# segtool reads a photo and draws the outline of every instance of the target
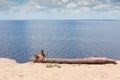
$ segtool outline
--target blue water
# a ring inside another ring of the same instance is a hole
[[[9,21],[0,21],[0,57],[2,57],[14,59],[18,61],[19,62],[28,62],[30,58],[34,53],[37,53],[41,50],[39,49],[43,49],[48,53],[47,57],[54,58],[81,58],[85,57],[94,56],[106,57],[116,59],[120,59],[120,21],[110,20],[77,20],[79,21],[71,20],[56,20],[58,21],[52,20],[26,20],[13,20]]]

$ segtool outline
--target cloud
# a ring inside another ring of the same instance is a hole
[[[58,7],[62,5],[63,3],[59,0],[52,0],[53,6]]]
[[[53,5],[52,0],[28,0],[28,3],[35,3],[39,4],[39,5],[44,7],[51,6]]]
[[[77,10],[74,11],[77,13],[87,13],[92,11],[91,8],[87,7],[83,7]]]
[[[77,5],[75,3],[71,2],[72,3],[68,3],[66,7],[70,9],[75,8]]]
[[[52,14],[54,17],[54,14],[62,14],[60,15],[67,14],[75,14],[73,15],[78,14],[87,14],[98,13],[102,15],[104,14],[102,13],[109,14],[116,14],[120,16],[120,0],[1,0],[0,3],[0,14],[14,14],[12,15],[17,14],[23,15],[24,14],[28,15],[37,14],[41,13],[40,14],[40,15],[42,14],[46,14],[51,16]]]
[[[35,11],[41,9],[42,7],[39,3],[32,1],[30,1],[25,4],[21,6],[18,7],[21,7],[23,10],[28,11]]]
[[[0,12],[4,11],[2,12],[7,11],[11,8],[10,7],[14,5],[14,3],[10,1],[5,0],[1,0],[0,3]]]
[[[92,1],[88,0],[78,0],[77,3],[78,5],[83,6],[88,6],[93,5]]]
[[[120,3],[120,0],[109,0],[112,2],[116,3]]]
[[[69,0],[62,0],[63,3],[65,3],[69,2]]]
[[[1,0],[0,2],[0,6],[1,5],[11,4],[13,2],[6,0]]]
[[[108,4],[107,4],[100,4],[96,5],[92,8],[95,10],[106,10],[104,9],[109,10],[112,6]]]
[[[1,3],[0,4],[4,5],[1,7],[0,5],[0,12],[2,13],[3,11],[3,13],[7,11],[7,13],[11,14],[9,13],[18,14],[24,14],[32,12],[42,11],[41,12],[45,10],[42,10],[46,8],[42,6],[37,2],[37,0],[36,1],[32,0],[30,0],[27,2],[23,4],[19,5],[17,5],[18,3],[10,1],[4,0],[4,4],[3,2]],[[2,9],[1,11],[2,7],[4,7],[3,10]]]

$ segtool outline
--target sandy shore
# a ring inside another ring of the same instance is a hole
[[[118,64],[116,65],[112,64],[96,65],[89,65],[85,64],[77,65],[79,64],[74,65],[64,64],[60,64],[54,65],[56,64],[48,64],[32,63],[30,62],[22,64],[16,62],[16,61],[9,59],[4,58],[0,58],[0,80],[120,80],[120,61],[117,61]],[[49,66],[53,65],[52,66],[52,67]]]

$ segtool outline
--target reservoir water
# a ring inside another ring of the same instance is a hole
[[[116,59],[120,59],[120,21],[118,20],[10,20],[2,21],[1,19],[0,24],[0,57],[14,59],[18,62],[22,63],[23,62],[28,62],[30,58],[34,53],[38,53],[41,49],[44,49],[47,53],[48,51],[47,57],[54,58],[82,58],[92,56],[106,57]]]

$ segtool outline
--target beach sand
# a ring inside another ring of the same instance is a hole
[[[51,65],[55,65],[55,64],[41,63],[30,63],[32,62],[24,63],[18,63],[14,60],[4,58],[0,58],[0,80],[120,80],[120,61],[117,61],[118,64],[117,65],[111,64],[95,65],[79,64],[81,65],[77,64],[56,64],[57,66],[49,67]]]

